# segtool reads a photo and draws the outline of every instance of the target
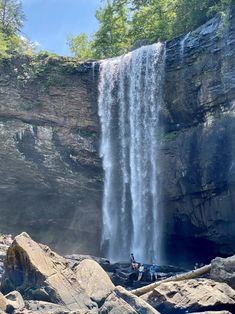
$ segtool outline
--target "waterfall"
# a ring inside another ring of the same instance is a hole
[[[159,261],[161,249],[160,247],[161,235],[160,211],[158,207],[158,148],[159,144],[158,133],[158,114],[162,99],[162,86],[164,74],[165,48],[163,44],[158,43],[150,46],[145,46],[120,57],[106,60],[100,62],[99,93],[99,114],[102,134],[100,155],[103,159],[103,166],[105,174],[103,202],[103,226],[102,245],[107,257],[113,261],[126,260],[132,251],[137,260],[145,262]]]

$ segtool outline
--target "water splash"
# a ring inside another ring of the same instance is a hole
[[[107,256],[113,261],[127,259],[132,250],[139,261],[151,262],[160,259],[160,244],[161,224],[159,216],[157,179],[158,173],[158,142],[157,138],[159,109],[162,101],[162,88],[164,73],[165,50],[163,44],[158,43],[150,46],[145,46],[123,56],[103,61],[100,64],[99,93],[99,113],[101,125],[102,136],[100,154],[103,159],[103,164],[105,175],[103,203],[103,231],[102,244]]]

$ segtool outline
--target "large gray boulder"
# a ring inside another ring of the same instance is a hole
[[[99,312],[99,314],[121,314],[119,313],[126,314],[159,314],[159,312],[146,302],[140,298],[134,295],[130,292],[126,290],[122,287],[121,286],[117,286],[113,292],[105,301]]]
[[[225,283],[218,283],[209,279],[193,279],[177,282],[171,282],[163,283],[154,289],[154,291],[147,294],[142,297],[142,298],[155,308],[165,313],[177,311],[196,311],[217,310],[218,308],[224,310],[230,310],[232,307],[235,312],[235,291]]]
[[[90,298],[98,304],[101,304],[108,295],[111,294],[115,287],[114,286],[109,277],[97,262],[93,261],[94,260],[84,259],[78,266],[75,270],[77,280],[80,284],[82,288]]]
[[[213,280],[221,282],[225,282],[233,288],[235,288],[235,255],[232,256],[227,258],[222,258],[218,257],[211,261],[211,269],[210,276]]]
[[[21,295],[18,291],[13,291],[9,293],[5,296],[6,302],[6,312],[8,313],[12,313],[17,310],[21,310],[25,307],[25,303]]]
[[[32,240],[27,233],[23,233],[16,237],[12,245],[8,250],[6,260],[6,270],[2,284],[2,289],[5,293],[10,290],[19,290],[25,298],[49,302],[61,305],[70,310],[82,310],[86,311],[98,308],[98,302],[104,299],[114,288],[111,281],[102,268],[94,261],[83,260],[81,266],[74,269],[70,268],[66,259],[51,251],[47,246],[41,245]]]

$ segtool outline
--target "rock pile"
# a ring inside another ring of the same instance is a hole
[[[37,243],[30,238],[28,234],[24,233],[17,236],[9,248],[7,252],[5,264],[5,271],[2,281],[1,289],[5,296],[1,295],[2,306],[0,308],[3,311],[9,313],[69,313],[95,314],[114,313],[139,313],[156,314],[158,312],[144,301],[128,292],[123,288],[115,287],[106,273],[95,260],[84,259],[78,264],[76,263],[71,266],[66,259],[51,251],[49,247]],[[119,304],[122,304],[123,311],[119,312]]]
[[[194,313],[215,314],[228,314],[235,313],[235,292],[233,285],[235,258],[223,259],[216,259],[212,261],[210,278],[201,278],[176,281],[165,282],[158,282],[153,290],[140,297],[136,296],[134,291],[128,291],[119,285],[115,287],[108,275],[99,264],[111,271],[114,266],[105,259],[75,255],[65,258],[52,251],[47,246],[34,242],[27,233],[23,233],[16,237],[11,245],[0,243],[7,250],[2,256],[6,258],[4,263],[5,269],[1,284],[0,303],[0,313],[19,314],[38,314],[42,313],[59,314],[176,314]]]
[[[154,291],[143,296],[143,299],[157,309],[163,314],[180,313],[200,312],[212,309],[215,310],[219,309],[232,310],[235,314],[235,291],[225,283],[219,283],[209,279],[194,279],[190,280],[186,280],[179,282],[173,282],[163,283],[153,290]]]

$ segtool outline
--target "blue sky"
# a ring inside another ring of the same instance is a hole
[[[101,0],[22,0],[23,5],[23,9],[27,19],[23,28],[23,32],[31,41],[39,43],[41,49],[56,53],[60,55],[69,55],[69,49],[66,43],[68,33],[76,35],[82,32],[86,32],[89,35],[95,32],[98,26],[95,16],[95,12],[102,2]]]

